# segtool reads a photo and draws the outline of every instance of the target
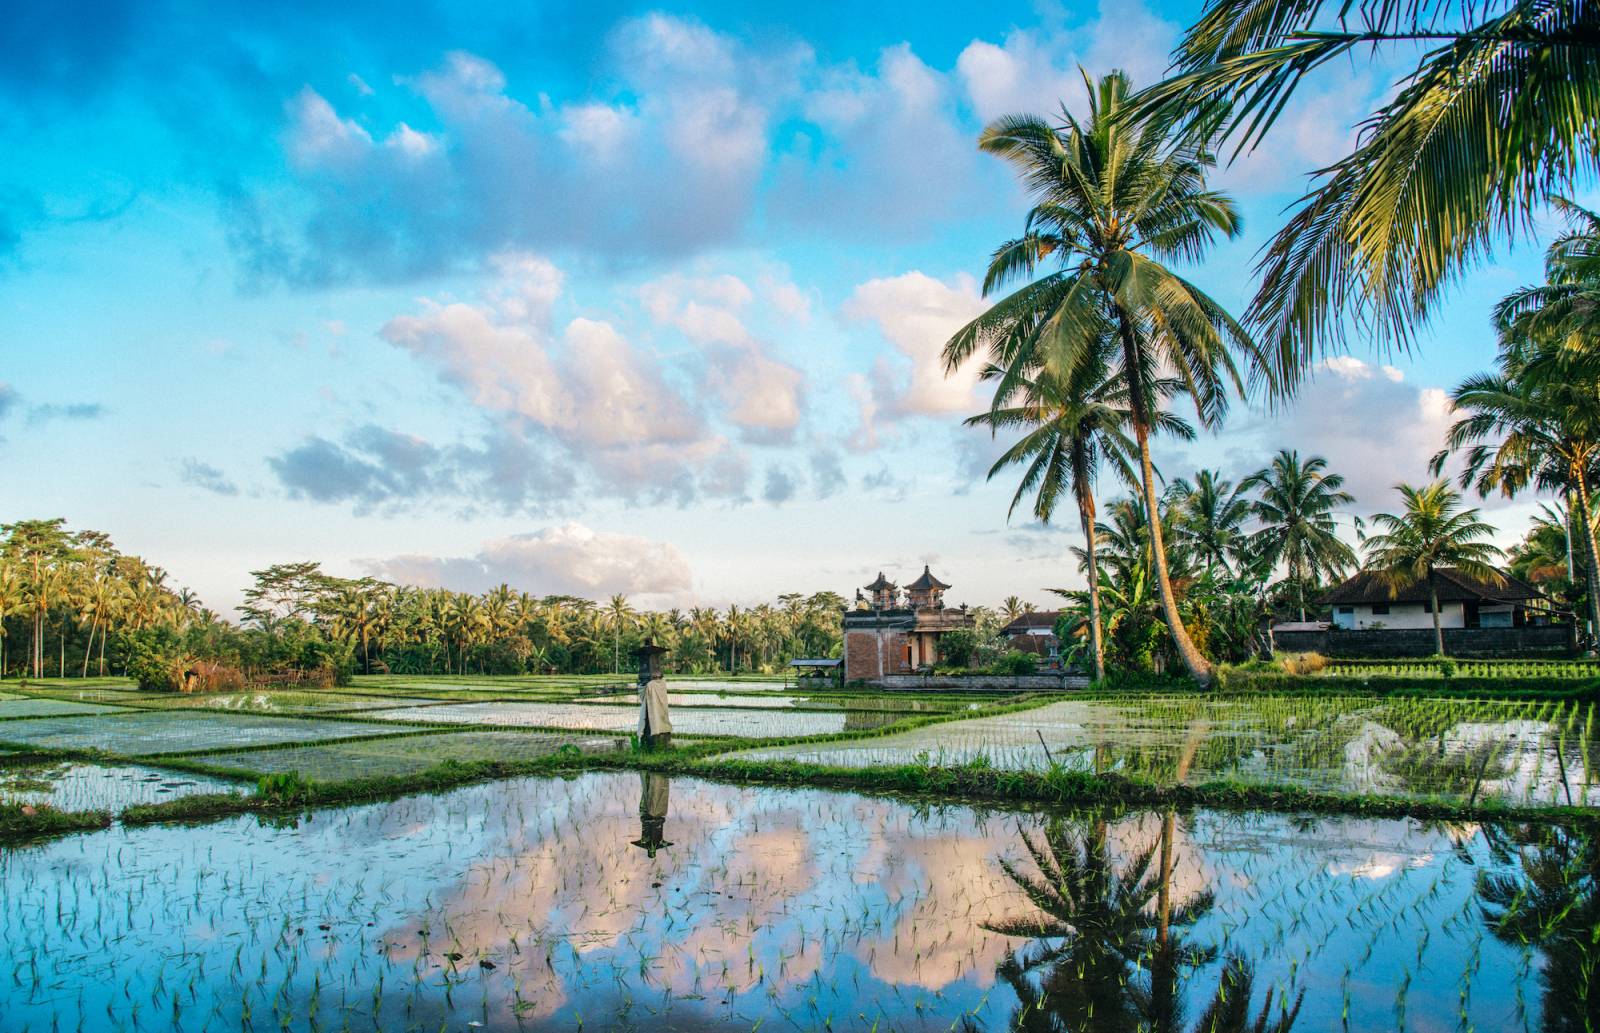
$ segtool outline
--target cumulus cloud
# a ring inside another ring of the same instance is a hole
[[[724,416],[749,440],[771,444],[790,440],[801,421],[805,403],[805,376],[800,369],[776,356],[772,345],[757,338],[747,327],[742,311],[754,301],[757,293],[741,278],[727,274],[699,277],[675,274],[645,283],[638,292],[644,309],[658,325],[675,329],[700,348],[703,359],[703,382],[708,392],[722,404]],[[768,279],[762,286],[762,294],[784,305],[799,305],[805,298],[793,285]]]
[[[481,592],[502,583],[536,595],[568,594],[597,600],[616,593],[675,601],[688,595],[692,587],[690,568],[680,551],[673,545],[636,536],[594,530],[571,522],[535,531],[486,541],[474,556],[450,558],[414,554],[360,561],[362,566],[373,575],[401,584],[448,588],[457,591]]]
[[[1328,459],[1331,470],[1346,477],[1346,488],[1357,498],[1357,509],[1364,512],[1391,509],[1395,504],[1394,484],[1403,481],[1414,483],[1432,480],[1426,464],[1443,445],[1445,433],[1453,418],[1448,395],[1442,388],[1414,384],[1396,367],[1365,362],[1352,356],[1338,356],[1322,361],[1313,379],[1302,387],[1292,408],[1271,423],[1263,439],[1264,448],[1250,459],[1256,469],[1262,464],[1261,456],[1282,447],[1297,448],[1304,454],[1321,454]]]
[[[956,112],[957,97],[948,74],[928,66],[905,42],[882,50],[871,73],[849,65],[820,70],[817,84],[801,100],[801,117],[812,129],[780,162],[770,208],[784,220],[848,235],[922,234],[931,223],[962,214],[969,203],[983,203],[984,184],[992,182],[972,143],[972,132]]]
[[[552,265],[529,255],[501,258],[501,279],[482,304],[424,300],[420,313],[393,318],[381,329],[382,338],[436,368],[440,377],[485,413],[500,417],[534,437],[548,439],[594,475],[602,492],[627,496],[675,496],[685,501],[695,493],[695,471],[729,449],[728,442],[710,428],[702,414],[671,381],[657,357],[629,341],[611,324],[579,316],[556,328],[550,311],[560,292],[560,275]]]
[[[974,39],[957,58],[956,71],[973,111],[985,122],[1004,114],[1029,113],[1052,116],[1064,101],[1070,110],[1081,110],[1084,94],[1083,72],[1094,78],[1118,68],[1128,73],[1137,88],[1161,79],[1180,30],[1178,25],[1161,19],[1142,3],[1119,0],[1101,0],[1095,18],[1083,25],[1011,29],[1000,43]]]
[[[179,471],[181,482],[205,491],[224,496],[235,496],[239,494],[238,486],[220,469],[195,458],[189,458],[182,461]]]
[[[941,351],[952,334],[986,308],[973,279],[963,274],[946,283],[915,270],[898,276],[871,280],[859,285],[841,309],[846,318],[874,324],[894,351],[877,359],[869,375],[850,381],[846,387],[858,404],[859,425],[851,438],[852,446],[863,451],[879,444],[879,424],[911,416],[970,415],[979,403],[976,390],[979,362],[974,357],[947,377]]]
[[[804,46],[754,48],[695,21],[657,13],[623,21],[610,36],[608,74],[600,76],[599,93],[559,103],[540,93],[532,103],[521,98],[500,67],[480,55],[458,50],[424,73],[397,78],[399,86],[424,102],[436,130],[424,133],[401,121],[379,133],[307,85],[286,104],[283,148],[309,199],[306,208],[282,211],[246,194],[232,198],[233,239],[256,277],[315,283],[361,278],[404,278],[449,268],[453,263],[512,246],[659,257],[687,253],[736,238],[754,209],[776,109],[795,93],[801,70],[814,60]],[[358,95],[357,107],[377,107],[379,99]]]

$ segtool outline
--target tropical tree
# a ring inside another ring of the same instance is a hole
[[[1249,508],[1262,527],[1250,537],[1251,550],[1270,566],[1284,565],[1294,593],[1301,621],[1305,621],[1305,587],[1308,581],[1319,582],[1323,576],[1338,576],[1358,562],[1353,549],[1338,537],[1335,519],[1337,508],[1354,503],[1354,497],[1343,489],[1343,475],[1328,472],[1327,459],[1317,455],[1302,460],[1297,451],[1285,449],[1278,452],[1267,469],[1247,479],[1244,486],[1260,492]]]
[[[614,673],[620,673],[620,638],[624,629],[631,627],[635,613],[625,595],[615,594],[610,597],[606,610],[607,620],[612,633],[614,660]]]
[[[71,555],[72,539],[64,529],[64,518],[26,520],[0,526],[6,537],[4,553],[21,571],[24,598],[32,620],[30,661],[33,677],[42,678],[44,674],[44,649],[45,623],[51,608],[65,591],[67,582],[67,563]]]
[[[1024,474],[1008,509],[1008,519],[1028,494],[1033,493],[1033,517],[1048,525],[1063,494],[1070,491],[1085,538],[1089,647],[1094,679],[1105,678],[1097,562],[1095,484],[1102,461],[1109,462],[1126,483],[1137,483],[1130,459],[1137,449],[1125,433],[1130,417],[1125,379],[1111,372],[1117,341],[1108,336],[1100,349],[1061,373],[1047,367],[1023,385],[1021,402],[997,406],[966,421],[968,425],[989,427],[993,434],[1003,429],[1021,429],[1024,435],[1001,455],[988,472],[989,480],[1011,465],[1024,465]],[[1194,433],[1187,423],[1167,412],[1156,412],[1159,430],[1190,438]],[[1168,395],[1178,390],[1177,382],[1165,379],[1161,385]]]
[[[1263,254],[1259,287],[1246,316],[1274,346],[1289,379],[1322,349],[1342,345],[1352,329],[1402,343],[1412,341],[1415,325],[1436,308],[1441,294],[1466,269],[1484,259],[1498,236],[1528,234],[1535,213],[1549,198],[1600,169],[1600,6],[1569,0],[1498,0],[1464,5],[1442,0],[1332,5],[1324,0],[1210,0],[1175,52],[1172,77],[1140,96],[1131,113],[1168,122],[1200,140],[1234,142],[1234,154],[1259,144],[1307,77],[1327,64],[1342,68],[1356,56],[1398,53],[1404,62],[1423,45],[1416,67],[1402,74],[1396,92],[1364,121],[1352,152],[1328,166]]]
[[[1031,280],[960,330],[944,347],[946,368],[954,370],[982,347],[998,372],[994,406],[1002,406],[1030,374],[1045,365],[1064,373],[1093,354],[1107,335],[1121,344],[1120,372],[1127,380],[1131,427],[1136,442],[1143,498],[1154,532],[1155,572],[1167,625],[1182,662],[1199,682],[1210,683],[1214,668],[1196,648],[1180,620],[1159,528],[1158,494],[1148,446],[1157,403],[1151,383],[1159,369],[1181,380],[1203,427],[1216,427],[1227,409],[1230,389],[1241,394],[1246,385],[1234,355],[1242,356],[1254,381],[1274,385],[1277,376],[1243,327],[1219,304],[1164,263],[1200,260],[1218,236],[1236,236],[1241,224],[1231,198],[1205,187],[1213,156],[1152,122],[1129,118],[1129,79],[1115,71],[1089,87],[1089,117],[1082,121],[1063,109],[1059,125],[1033,115],[1009,115],[992,122],[980,136],[980,148],[1011,163],[1035,197],[1021,236],[999,246],[991,259],[982,287],[986,295],[1017,279]],[[1060,268],[1034,279],[1045,262]]]
[[[1488,583],[1502,583],[1504,578],[1492,563],[1501,556],[1501,550],[1485,540],[1495,532],[1493,527],[1480,519],[1477,509],[1463,509],[1461,495],[1442,480],[1426,486],[1397,485],[1405,506],[1399,514],[1377,513],[1371,521],[1385,531],[1367,538],[1368,567],[1388,585],[1392,594],[1421,582],[1428,586],[1438,656],[1445,654],[1438,594],[1438,572],[1448,568]]]
[[[1169,490],[1174,501],[1180,508],[1178,526],[1185,539],[1205,566],[1208,574],[1214,575],[1219,567],[1227,577],[1233,574],[1233,561],[1242,558],[1247,546],[1248,536],[1244,528],[1252,513],[1250,502],[1245,496],[1249,481],[1236,485],[1222,475],[1221,471],[1199,470],[1192,484],[1186,479],[1175,480]]]

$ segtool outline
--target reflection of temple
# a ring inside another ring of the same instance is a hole
[[[974,626],[974,619],[965,608],[945,609],[942,595],[951,586],[934,577],[926,565],[920,577],[906,586],[903,592],[880,572],[875,582],[866,586],[870,599],[857,594],[857,608],[846,612],[843,619],[845,679],[869,681],[893,674],[910,673],[935,665],[940,659],[939,641],[946,632]]]

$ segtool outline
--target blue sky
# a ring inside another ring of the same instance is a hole
[[[981,404],[968,374],[944,379],[935,358],[945,336],[980,309],[976,285],[989,249],[1019,228],[1024,201],[1003,167],[974,150],[976,131],[998,113],[1083,106],[1078,67],[1155,78],[1196,3],[943,5],[533,4],[487,14],[458,5],[392,5],[64,4],[12,11],[0,34],[0,451],[8,474],[0,519],[61,514],[153,559],[219,609],[233,606],[254,567],[311,558],[336,571],[478,590],[504,580],[530,592],[629,593],[650,604],[754,602],[787,590],[848,592],[880,570],[909,576],[930,561],[963,601],[982,604],[1078,581],[1065,556],[1078,530],[1066,514],[1050,529],[1006,520],[1007,486],[980,482],[995,445],[958,425]],[[1239,405],[1222,434],[1157,454],[1169,477],[1211,464],[1237,476],[1285,445],[1326,454],[1370,510],[1390,506],[1393,481],[1420,478],[1447,419],[1442,390],[1493,360],[1487,310],[1502,293],[1537,276],[1538,246],[1524,244],[1467,277],[1410,357],[1357,352],[1333,360],[1295,406],[1273,415]],[[1357,119],[1392,85],[1393,69],[1356,63],[1314,79],[1263,147],[1218,174],[1241,201],[1248,231],[1190,274],[1233,305],[1249,297],[1251,260],[1314,169],[1342,153]],[[1491,517],[1515,536],[1532,503],[1492,504]]]

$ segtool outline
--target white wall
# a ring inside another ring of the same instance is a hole
[[[1376,615],[1370,605],[1357,605],[1352,607],[1354,614],[1342,613],[1343,607],[1334,607],[1334,619],[1337,626],[1348,629],[1361,630],[1372,629],[1376,624],[1386,629],[1433,629],[1433,618],[1421,603],[1395,603],[1389,605],[1389,613]],[[1463,604],[1458,602],[1448,603],[1441,604],[1440,623],[1443,628],[1465,628],[1465,617]]]

